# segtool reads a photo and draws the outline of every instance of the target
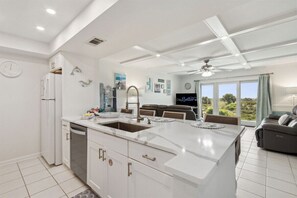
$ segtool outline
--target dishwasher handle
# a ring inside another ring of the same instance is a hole
[[[85,136],[86,134],[87,133],[82,131],[76,130],[75,130],[71,128],[70,131],[72,133],[79,135]]]

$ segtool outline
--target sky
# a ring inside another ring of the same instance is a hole
[[[258,84],[257,82],[243,82],[245,83],[241,83],[241,98],[257,98],[257,94]],[[233,83],[225,84],[219,84],[219,96],[220,98],[224,95],[228,93],[230,93],[236,96],[236,89],[237,85]],[[205,96],[210,97],[208,98],[213,98],[213,85],[202,85],[202,97]]]

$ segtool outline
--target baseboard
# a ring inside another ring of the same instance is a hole
[[[5,165],[7,165],[22,161],[34,158],[40,157],[41,155],[41,153],[39,152],[37,153],[36,153],[20,157],[15,158],[8,160],[2,161],[0,162],[0,166]]]

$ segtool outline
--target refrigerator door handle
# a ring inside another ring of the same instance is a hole
[[[84,135],[82,136],[86,135],[86,132],[81,131],[77,130],[75,130],[71,128],[70,131],[72,133],[79,135]]]

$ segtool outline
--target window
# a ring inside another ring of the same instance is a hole
[[[211,84],[207,85],[201,85],[201,100],[202,106],[201,104],[202,110],[202,116],[203,118],[205,114],[213,114],[213,85]]]
[[[258,82],[241,82],[241,89],[240,110],[241,120],[246,121],[255,121],[256,119],[256,112],[257,96]]]
[[[219,115],[229,116],[231,117],[236,116],[237,106],[237,84],[235,83],[231,83],[225,84],[225,83],[223,84],[219,84],[218,88],[219,92]]]
[[[204,84],[201,84],[201,103],[202,111],[201,113],[204,118],[204,114],[212,114],[228,116],[237,116],[241,117],[242,124],[254,126],[255,125],[256,115],[257,91],[258,85],[258,81],[237,81],[233,82],[220,82]]]

